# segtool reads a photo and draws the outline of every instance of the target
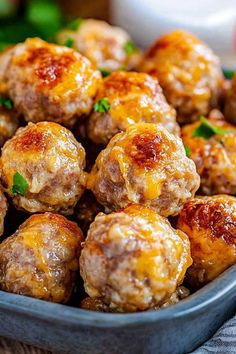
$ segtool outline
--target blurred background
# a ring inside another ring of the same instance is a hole
[[[83,1],[75,0],[0,0],[0,50],[12,43],[16,43],[23,40],[28,37],[38,36],[46,40],[53,40],[53,36],[58,30],[77,17],[95,17],[101,19],[107,20],[109,12],[109,0],[97,0],[99,1],[90,0]]]
[[[159,36],[164,33],[181,27],[194,33],[208,44],[221,59],[222,65],[225,70],[236,70],[236,0],[166,0],[162,1],[154,0],[0,0],[0,51],[10,44],[22,41],[28,37],[38,36],[49,41],[53,41],[54,34],[61,28],[77,17],[82,17],[89,18],[94,17],[100,19],[108,20],[113,24],[123,27],[131,36],[138,45],[144,48],[148,46]]]

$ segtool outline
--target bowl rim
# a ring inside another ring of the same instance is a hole
[[[234,292],[236,295],[236,265],[234,265],[214,280],[187,298],[174,305],[163,309],[157,310],[134,313],[123,314],[111,313],[101,313],[97,312],[54,303],[32,298],[0,291],[0,311],[5,310],[22,315],[29,316],[52,323],[58,322],[64,325],[79,327],[86,326],[100,328],[116,328],[141,325],[146,325],[161,321],[167,321],[204,311],[215,305],[224,297],[231,296]]]

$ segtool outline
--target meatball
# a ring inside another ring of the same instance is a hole
[[[177,112],[177,120],[181,123],[188,123],[196,120],[202,114],[204,115],[208,113],[211,107],[216,107],[221,93],[223,83],[224,82],[219,60],[213,53],[208,46],[193,35],[184,31],[179,30],[162,36],[147,52],[138,70],[157,76],[168,102],[176,108]]]
[[[232,81],[232,84],[229,89],[226,95],[225,111],[225,115],[228,120],[234,123],[236,123],[236,75],[234,75],[234,77]]]
[[[203,118],[199,121],[185,126],[182,129],[182,138],[185,146],[189,151],[189,157],[195,162],[198,173],[201,178],[201,184],[199,192],[205,195],[220,194],[236,194],[236,127],[228,123],[222,118],[214,113],[207,120]]]
[[[6,66],[5,77],[9,95],[18,111],[23,114],[26,120],[36,122],[46,120],[54,121],[70,127],[84,114],[88,114],[93,106],[93,99],[96,93],[98,87],[101,82],[101,76],[99,72],[95,70],[89,60],[70,48],[58,46],[54,44],[50,44],[37,38],[27,40],[23,43],[17,44],[11,51],[11,55]]]
[[[0,190],[0,237],[3,234],[4,230],[4,220],[7,212],[7,208],[8,208],[6,199],[1,189]]]
[[[75,25],[75,29],[67,29],[63,30],[58,34],[57,39],[58,43],[65,45],[69,44],[89,59],[98,68],[108,73],[112,71],[124,69],[130,69],[136,66],[140,61],[141,56],[140,51],[136,48],[128,34],[123,29],[109,25],[109,24],[103,21],[91,19],[83,20],[80,19]]]
[[[188,237],[179,230],[174,230],[166,219],[157,214],[154,210],[138,205],[134,205],[108,215],[100,213],[90,227],[80,258],[80,267],[81,275],[84,281],[85,290],[90,297],[97,298],[118,312],[131,312],[148,309],[163,303],[174,293],[177,287],[183,280],[186,270],[191,264],[190,247]]]
[[[13,199],[13,203],[17,208],[21,208],[29,212],[42,212],[47,211],[60,212],[66,214],[72,213],[75,205],[84,191],[86,181],[86,176],[83,170],[85,163],[85,152],[83,148],[70,131],[56,123],[50,122],[40,122],[36,124],[29,123],[27,127],[19,129],[14,137],[6,142],[2,149],[1,164],[1,176],[2,182],[8,193]]]
[[[96,143],[106,145],[115,134],[126,129],[131,124],[143,122],[156,123],[160,123],[168,129],[173,134],[179,134],[179,127],[176,121],[176,117],[175,110],[169,106],[156,79],[144,73],[126,72],[115,72],[105,79],[96,96],[97,106],[96,112],[93,112],[89,120],[88,127],[88,137]],[[105,110],[102,105],[105,99],[108,105]]]
[[[0,107],[0,146],[3,146],[4,142],[10,138],[14,135],[19,125],[18,116],[15,110],[2,107]]]
[[[187,280],[193,287],[197,288],[211,281],[230,266],[236,263],[236,198],[228,195],[217,195],[210,197],[198,197],[186,203],[179,217],[177,227],[189,236],[191,247],[191,254],[193,259],[193,263],[188,272]]]
[[[3,95],[7,95],[8,89],[7,90],[6,77],[5,77],[9,62],[12,56],[12,47],[10,47],[0,52],[0,94]]]
[[[19,294],[54,302],[65,303],[68,301],[74,288],[76,279],[76,274],[79,268],[79,258],[81,250],[81,243],[83,240],[83,235],[78,226],[74,223],[69,221],[63,216],[49,213],[43,214],[36,214],[27,219],[14,234],[3,241],[0,245],[0,288],[5,291]]]
[[[93,192],[99,203],[105,206],[109,210],[113,210],[124,207],[132,203],[138,203],[152,207],[163,216],[175,215],[179,213],[184,203],[189,199],[193,197],[199,186],[200,180],[194,162],[186,157],[185,151],[181,139],[169,133],[165,128],[160,125],[148,123],[142,123],[129,126],[126,131],[115,135],[107,146],[99,155],[88,179],[88,186]]]
[[[87,310],[89,310],[99,312],[116,312],[114,308],[110,308],[107,304],[103,303],[101,299],[99,298],[93,298],[87,297],[82,300],[80,304],[80,308]],[[189,296],[190,294],[189,290],[185,287],[180,285],[177,289],[166,302],[159,306],[156,306],[152,308],[149,309],[152,310],[159,310],[159,309],[168,307],[172,305],[176,304],[183,299]]]

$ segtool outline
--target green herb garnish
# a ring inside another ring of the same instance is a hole
[[[217,135],[222,135],[227,134],[231,132],[230,130],[226,130],[211,124],[211,123],[208,122],[206,118],[202,116],[201,118],[200,116],[200,125],[193,131],[192,136],[193,137],[201,137],[205,139],[206,140],[210,139],[212,136]]]
[[[74,39],[70,38],[68,38],[64,43],[63,45],[69,48],[73,48],[74,43]]]
[[[101,99],[95,103],[94,107],[94,111],[97,112],[103,113],[108,111],[110,109],[110,105],[107,97],[105,97]]]
[[[223,71],[225,78],[230,79],[232,79],[234,77],[235,71],[229,70],[223,70]]]
[[[125,43],[124,48],[124,49],[127,55],[133,54],[133,53],[137,51],[137,48],[132,40],[129,40]]]
[[[191,153],[191,149],[187,146],[184,145],[185,153],[186,151],[186,156],[189,157]]]
[[[84,20],[81,18],[77,18],[79,19],[76,19],[72,21],[67,24],[67,28],[73,31],[74,31],[78,30]]]
[[[13,107],[13,102],[8,98],[6,98],[2,96],[0,96],[0,106],[8,109],[12,109]]]
[[[22,196],[25,196],[26,192],[28,188],[28,184],[24,177],[20,174],[21,173],[16,172],[13,177],[13,184],[11,189],[10,190],[11,193],[13,193],[13,195],[17,195],[18,194]]]
[[[104,78],[110,75],[111,73],[109,71],[105,70],[100,70],[101,73]]]

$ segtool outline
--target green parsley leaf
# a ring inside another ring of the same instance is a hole
[[[95,103],[94,107],[94,111],[97,112],[103,113],[108,111],[110,109],[110,105],[108,101],[108,99],[109,98],[105,97],[101,99]]]
[[[101,73],[104,78],[110,75],[111,73],[109,71],[105,70],[100,70]]]
[[[24,177],[20,174],[21,173],[16,172],[13,177],[13,184],[11,189],[10,190],[11,193],[13,193],[13,195],[17,195],[18,194],[22,196],[25,196],[26,192],[28,188],[28,184]]]
[[[67,24],[67,28],[73,31],[74,31],[78,30],[84,20],[82,18],[78,18],[72,21]]]
[[[74,39],[70,38],[68,38],[64,43],[63,45],[68,47],[69,48],[73,48],[74,43]]]
[[[184,145],[185,153],[186,151],[186,155],[188,158],[191,154],[191,149],[187,146]]]
[[[130,55],[137,51],[137,48],[132,40],[129,40],[125,43],[124,48],[124,49],[127,55]]]
[[[235,71],[229,70],[223,70],[224,75],[226,79],[232,79],[234,77]]]
[[[0,96],[0,106],[8,109],[12,109],[13,107],[13,102],[8,98],[6,98],[2,96]]]
[[[222,135],[227,134],[231,132],[230,130],[226,130],[211,124],[212,123],[209,123],[205,117],[201,116],[200,119],[200,125],[193,131],[192,136],[193,137],[201,137],[205,139],[206,140],[210,139],[212,136],[217,135]]]

